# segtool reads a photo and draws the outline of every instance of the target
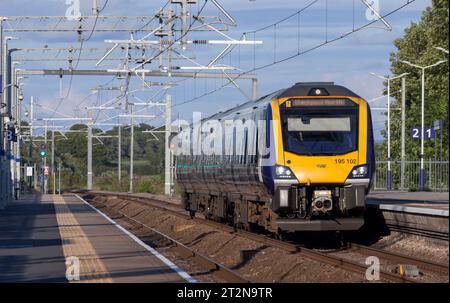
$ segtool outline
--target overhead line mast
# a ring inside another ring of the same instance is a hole
[[[128,87],[132,78],[136,77],[142,82],[144,90],[154,87],[156,82],[147,82],[145,77],[154,77],[169,78],[176,77],[229,79],[228,84],[233,85],[246,96],[237,83],[237,79],[247,79],[253,82],[252,96],[248,99],[255,99],[257,78],[248,71],[244,72],[231,64],[225,65],[218,63],[238,45],[260,45],[263,41],[253,40],[248,40],[246,34],[237,40],[226,33],[230,26],[236,26],[236,21],[221,4],[218,0],[204,1],[196,15],[190,15],[189,5],[199,4],[198,0],[170,0],[168,4],[174,4],[177,9],[173,9],[172,5],[166,9],[167,3],[155,16],[101,16],[96,3],[93,2],[93,16],[82,16],[77,22],[69,21],[68,17],[58,16],[23,16],[2,18],[1,29],[2,38],[0,42],[4,43],[3,32],[21,33],[34,32],[56,33],[61,32],[76,32],[81,36],[86,32],[90,33],[107,32],[134,32],[128,40],[111,40],[106,42],[114,45],[100,56],[94,56],[80,59],[99,59],[98,63],[105,60],[112,60],[117,58],[117,51],[125,48],[127,56],[122,60],[123,64],[119,68],[100,71],[96,70],[80,70],[73,68],[69,61],[73,60],[74,49],[69,48],[67,59],[69,63],[69,69],[41,70],[24,70],[22,75],[55,75],[61,77],[65,75],[88,75],[122,77],[125,81],[126,90],[121,92],[121,96],[116,100],[125,99],[125,111],[131,102],[128,98],[130,94]],[[223,49],[214,57],[206,61],[204,57],[198,58],[191,54],[195,52],[190,48],[201,45],[218,46],[222,45]],[[217,34],[220,38],[208,37],[213,39],[193,39],[189,36],[194,33],[202,33]],[[214,7],[220,15],[212,16],[203,15],[203,9],[209,4],[208,8]],[[306,50],[299,50],[296,56],[300,55],[337,40],[327,38],[327,42]],[[131,20],[145,22],[144,26],[137,27],[120,25]],[[147,51],[143,56],[133,56],[131,49],[142,49]],[[383,16],[378,16],[380,20],[414,1],[412,0]],[[376,20],[358,28],[353,28],[352,33],[368,27],[376,22]],[[270,64],[282,63],[290,58],[282,59],[275,57],[276,61]],[[173,84],[169,81],[167,87],[162,89],[168,94]],[[145,37],[138,39],[134,38],[139,31],[143,33]],[[155,20],[160,20],[159,27],[152,23]],[[254,71],[271,65],[264,65],[260,67],[255,67]],[[166,132],[171,132],[170,126],[166,124]],[[339,39],[347,36],[351,33],[343,33]],[[30,22],[35,23],[32,27],[25,25]],[[302,10],[292,16],[299,16]],[[2,59],[5,58],[2,45]],[[8,22],[6,29],[3,20]],[[184,103],[177,102],[173,107]],[[156,68],[147,66],[157,64]],[[3,84],[2,89],[9,91]],[[16,74],[20,75],[22,71],[18,70]],[[152,40],[151,35],[157,38]],[[173,65],[176,59],[178,64]],[[2,60],[3,71],[5,67]],[[101,20],[97,26],[97,20]],[[168,145],[166,141],[166,150]]]

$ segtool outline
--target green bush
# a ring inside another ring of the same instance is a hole
[[[163,194],[164,192],[164,176],[162,175],[154,175],[152,176],[143,176],[136,178],[135,183],[135,192],[142,192],[156,194]]]
[[[121,180],[119,183],[118,179],[117,172],[105,172],[98,176],[95,176],[94,181],[94,189],[107,191],[122,192],[127,192],[129,189],[128,185],[129,187],[128,177],[126,173],[122,172]]]

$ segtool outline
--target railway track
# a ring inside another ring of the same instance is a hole
[[[170,245],[170,247],[176,250],[178,254],[185,258],[189,258],[203,269],[208,272],[218,276],[223,280],[230,283],[250,283],[250,281],[244,278],[236,272],[213,260],[202,254],[167,235],[133,218],[118,210],[109,207],[104,203],[99,203],[103,206],[114,213],[118,214],[120,218],[138,225],[140,227],[150,231],[150,232],[157,237],[152,237],[152,241],[161,243],[165,246]]]
[[[389,260],[393,263],[413,264],[417,266],[423,270],[425,270],[448,275],[449,273],[449,269],[448,265],[438,263],[427,260],[416,258],[402,254],[396,253],[367,246],[362,245],[355,243],[350,243],[348,248],[357,251],[359,251],[366,255],[370,255],[379,257],[385,259]]]
[[[394,231],[401,233],[419,236],[427,238],[432,239],[443,241],[449,241],[449,233],[446,232],[432,231],[416,227],[407,226],[401,225],[390,224],[386,224],[389,229],[389,230]]]
[[[87,195],[108,197],[109,196],[116,196],[128,201],[149,207],[153,207],[165,211],[182,218],[192,220],[201,224],[208,225],[214,228],[241,236],[248,239],[287,251],[291,253],[299,254],[313,260],[341,268],[345,270],[364,275],[367,269],[367,265],[332,254],[304,247],[297,244],[279,240],[270,237],[266,235],[250,232],[212,221],[197,216],[193,218],[181,207],[172,203],[150,198],[133,196],[126,194],[98,193],[92,192]],[[422,270],[448,275],[448,265],[441,264],[426,260],[411,257],[354,243],[351,243],[346,249],[368,256],[376,256],[395,264],[396,263],[415,265]],[[392,272],[381,270],[380,275],[381,280],[388,282],[401,283],[416,283],[414,279],[407,278]]]

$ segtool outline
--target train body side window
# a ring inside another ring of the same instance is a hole
[[[247,146],[247,163],[254,163],[255,156],[257,151],[257,121],[257,117],[258,113],[256,112],[252,112],[249,121],[251,121],[251,127],[248,131]]]
[[[234,164],[238,163],[239,147],[239,135],[238,131],[234,126],[233,128],[233,164]]]
[[[249,138],[248,140],[249,132],[247,128],[245,128],[244,131],[243,138],[244,136],[243,145],[243,149],[242,164],[247,164],[248,148],[248,144]]]
[[[234,153],[234,132],[230,127],[230,123],[228,120],[224,121],[222,127],[223,127],[224,147],[225,155],[227,159],[231,159]]]
[[[266,145],[266,110],[262,111],[261,111],[258,116],[259,118],[258,125],[257,123],[258,129],[258,149],[261,153],[262,156],[262,154]]]
[[[266,140],[265,144],[267,148],[270,148],[270,141],[271,131],[272,119],[271,115],[272,111],[270,109],[270,104],[269,106],[269,111],[266,110],[265,112],[266,128],[266,133],[265,140]],[[270,114],[270,118],[269,116]]]
[[[239,126],[240,127],[236,127],[236,147],[237,163],[241,164],[243,163],[242,159],[244,155],[245,137],[245,132],[243,128]],[[235,125],[240,125],[244,123],[243,120],[236,120]]]

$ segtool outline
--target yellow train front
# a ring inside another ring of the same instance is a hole
[[[192,141],[190,153],[177,155],[176,174],[182,193],[184,207],[192,213],[201,212],[208,218],[233,224],[248,229],[260,227],[273,232],[358,230],[363,224],[363,214],[365,207],[365,199],[371,185],[374,166],[374,151],[371,115],[367,102],[347,88],[326,82],[312,83],[298,83],[290,88],[281,90],[255,101],[251,101],[203,120],[201,131],[196,131],[194,124],[178,136],[185,137],[188,132]],[[213,135],[218,141],[210,140],[213,152],[196,154],[192,151],[213,132],[215,128],[203,127],[210,122],[222,131]]]

